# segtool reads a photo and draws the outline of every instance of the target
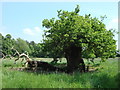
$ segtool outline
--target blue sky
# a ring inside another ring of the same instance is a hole
[[[0,30],[0,34],[1,32],[4,36],[5,35],[8,33],[10,33],[13,37],[14,38],[19,38],[19,37],[25,40],[31,41],[35,41],[37,43],[41,41],[42,40],[42,36],[44,28],[42,26],[42,20],[47,19],[53,18],[53,17],[57,18],[57,10],[61,10],[60,9],[69,11],[73,11],[77,4],[80,5],[80,13],[78,14],[82,15],[89,14],[89,13],[94,17],[98,17],[106,15],[107,17],[104,22],[106,25],[106,27],[107,29],[114,28],[117,30],[118,30],[118,2],[2,2],[2,5],[0,2],[0,10],[2,7],[2,26]],[[117,41],[118,37],[117,34],[115,38]]]

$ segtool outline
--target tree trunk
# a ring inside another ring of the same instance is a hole
[[[82,53],[82,47],[76,47],[75,45],[71,45],[67,50],[66,48],[65,54],[66,60],[67,58],[67,72],[70,73],[74,72],[76,70],[80,69],[81,73],[83,70],[85,73],[85,67],[84,60],[83,62],[81,51]]]

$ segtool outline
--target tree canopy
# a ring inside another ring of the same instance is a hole
[[[91,54],[91,53],[100,57],[103,59],[105,58],[109,58],[111,56],[115,56],[116,54],[116,41],[113,39],[114,35],[112,31],[111,30],[107,30],[104,23],[102,21],[95,17],[96,18],[91,17],[90,13],[89,15],[82,16],[78,14],[80,10],[78,4],[74,11],[70,12],[61,10],[57,11],[58,13],[58,18],[60,19],[56,20],[55,18],[49,19],[51,20],[45,19],[43,21],[43,26],[47,28],[47,30],[45,30],[45,35],[44,33],[45,39],[44,37],[44,42],[47,46],[48,48],[52,50],[54,49],[59,52],[59,51],[63,51],[63,52],[72,44],[73,44],[78,47],[82,47],[82,53]]]
[[[44,39],[43,41],[45,46],[49,49],[47,50],[54,50],[55,52],[56,53],[63,52],[65,55],[69,64],[67,65],[73,67],[77,66],[80,62],[80,60],[76,60],[74,59],[82,58],[84,54],[86,58],[95,57],[100,57],[102,61],[103,60],[109,58],[110,56],[115,57],[116,55],[116,41],[113,39],[114,35],[112,31],[113,30],[107,30],[105,24],[103,23],[103,19],[101,20],[95,17],[93,19],[90,14],[88,15],[83,16],[79,15],[79,10],[80,12],[79,6],[78,4],[74,11],[70,12],[62,10],[57,11],[58,13],[58,15],[57,15],[59,19],[51,18],[53,19],[44,19],[42,23],[43,27],[46,27],[47,29],[46,31],[45,29]],[[73,66],[72,64],[76,64],[75,63],[77,64]],[[70,60],[70,64],[69,62]]]

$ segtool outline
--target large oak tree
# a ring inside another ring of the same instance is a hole
[[[84,62],[82,58],[83,53],[87,55],[85,56],[89,56],[90,54],[94,54],[93,55],[101,58],[101,60],[103,60],[112,56],[114,57],[116,54],[116,41],[113,39],[114,35],[112,31],[111,30],[107,30],[105,25],[101,19],[100,21],[97,17],[93,18],[90,14],[88,15],[82,16],[78,14],[80,10],[79,7],[79,5],[78,4],[74,11],[70,12],[62,10],[57,11],[58,13],[58,19],[53,18],[49,20],[48,19],[44,19],[42,23],[43,23],[43,27],[46,27],[47,29],[46,28],[43,41],[45,47],[49,49],[46,50],[55,50],[55,53],[59,53],[62,52],[67,60],[67,64],[68,70],[69,72],[73,72],[75,70],[79,67],[80,67],[81,64],[81,68],[85,71]]]

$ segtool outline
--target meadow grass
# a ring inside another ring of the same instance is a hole
[[[114,59],[108,59],[106,62],[102,63],[101,64],[99,67],[97,66],[98,71],[82,73],[78,72],[74,72],[73,74],[69,74],[57,72],[53,72],[49,73],[49,72],[44,73],[26,72],[22,71],[12,70],[9,68],[17,67],[21,67],[21,65],[19,61],[17,64],[13,64],[14,61],[12,60],[3,60],[2,69],[2,74],[0,73],[2,76],[2,88],[118,88],[118,85],[120,74],[118,74],[118,59],[116,58]],[[99,61],[100,60],[96,59],[95,63],[99,63]],[[63,63],[65,63],[65,59],[64,58]],[[46,58],[45,61],[47,61],[47,59]],[[40,58],[36,59],[39,60],[39,59]],[[48,60],[52,60],[50,59],[48,59]]]
[[[2,89],[2,61],[0,59],[0,89]]]

